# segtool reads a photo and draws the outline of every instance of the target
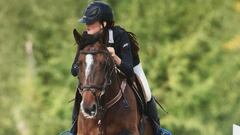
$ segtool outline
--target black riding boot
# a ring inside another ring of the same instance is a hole
[[[155,99],[154,100],[153,96],[149,102],[147,102],[146,111],[147,115],[152,121],[152,123],[154,131],[154,135],[158,135],[162,134],[160,132],[160,119],[159,119],[156,106]]]
[[[73,135],[77,135],[77,120],[80,107],[81,98],[82,98],[77,89],[76,91],[75,98],[74,107],[73,105],[72,120],[72,128],[70,129],[70,133]]]

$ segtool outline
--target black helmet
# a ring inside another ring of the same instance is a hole
[[[102,21],[111,22],[114,20],[112,11],[111,7],[107,4],[102,2],[96,1],[91,3],[90,3],[86,9],[84,13],[84,15],[79,21],[83,23],[89,24],[93,23],[97,21],[104,22]]]

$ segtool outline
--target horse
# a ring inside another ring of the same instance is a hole
[[[78,91],[82,97],[82,100],[81,100],[77,123],[77,135],[153,135],[153,131],[150,120],[144,117],[139,110],[137,106],[137,101],[133,91],[127,81],[126,77],[122,74],[121,74],[114,61],[107,49],[106,45],[105,45],[100,41],[90,44],[86,46],[83,46],[83,37],[75,30],[73,31],[76,42],[81,49],[79,57],[78,56],[79,72],[78,76],[79,82],[79,86]],[[141,133],[140,126],[144,125],[144,129]]]

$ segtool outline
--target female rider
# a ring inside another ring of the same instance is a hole
[[[109,41],[106,41],[113,46],[107,48],[114,60],[118,68],[129,77],[133,76],[135,74],[139,79],[143,86],[144,95],[146,104],[146,113],[160,128],[160,124],[155,103],[154,98],[152,98],[151,92],[145,75],[142,68],[138,55],[133,57],[131,43],[127,32],[122,28],[118,26],[114,26],[114,19],[111,7],[107,3],[96,1],[89,4],[85,11],[83,16],[80,20],[80,22],[85,24],[86,28],[85,35],[88,35],[88,37],[94,37],[94,35],[104,32],[104,31],[108,33],[105,38]],[[73,127],[70,132],[74,135],[76,135],[76,127],[77,122],[76,122],[79,110],[78,106],[79,106],[80,102],[81,96],[77,91],[76,95],[74,107],[73,112]],[[73,76],[77,76],[79,68],[77,64],[77,60],[79,53],[77,53],[73,62],[71,71]],[[154,131],[156,133],[158,129],[155,128]]]

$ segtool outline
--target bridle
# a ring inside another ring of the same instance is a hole
[[[106,70],[106,73],[104,77],[104,83],[103,85],[93,84],[79,84],[78,90],[81,95],[86,91],[91,91],[95,97],[97,102],[97,108],[98,108],[100,113],[99,118],[98,125],[99,131],[99,135],[103,135],[103,127],[102,120],[104,116],[106,110],[112,106],[122,98],[122,96],[125,101],[125,99],[123,95],[126,85],[126,80],[121,81],[119,88],[119,92],[118,93],[113,99],[108,102],[104,104],[103,103],[102,97],[104,94],[108,86],[109,86],[112,84],[112,80],[111,79],[114,71],[115,72],[119,72],[119,70],[117,68],[115,63],[113,61],[113,65],[111,69],[109,70],[108,71],[108,67],[111,67],[110,62],[111,57],[110,53],[106,50],[101,50],[87,51],[84,50],[80,51],[80,54],[86,55],[89,54],[95,55],[101,53],[105,55],[107,59],[106,58],[106,63],[104,69],[105,72]],[[96,93],[97,90],[100,90],[101,92],[100,96],[97,96]],[[119,77],[118,80],[120,83]]]
[[[97,107],[100,112],[99,120],[98,122],[98,126],[100,133],[98,134],[103,135],[103,129],[102,120],[104,116],[106,110],[104,104],[103,106],[102,96],[103,96],[105,92],[107,87],[111,85],[112,83],[111,77],[113,73],[116,69],[116,66],[114,62],[113,62],[114,64],[110,70],[107,69],[109,68],[106,68],[110,66],[109,58],[110,60],[110,54],[107,50],[103,50],[87,51],[82,50],[81,52],[80,50],[80,54],[84,54],[85,55],[90,54],[95,55],[101,53],[105,55],[107,59],[106,58],[106,63],[104,69],[104,70],[106,73],[104,77],[105,80],[104,81],[103,85],[93,84],[79,84],[78,90],[81,95],[86,91],[91,91],[95,97],[97,102]],[[101,91],[100,97],[99,98],[96,94],[97,89]]]

